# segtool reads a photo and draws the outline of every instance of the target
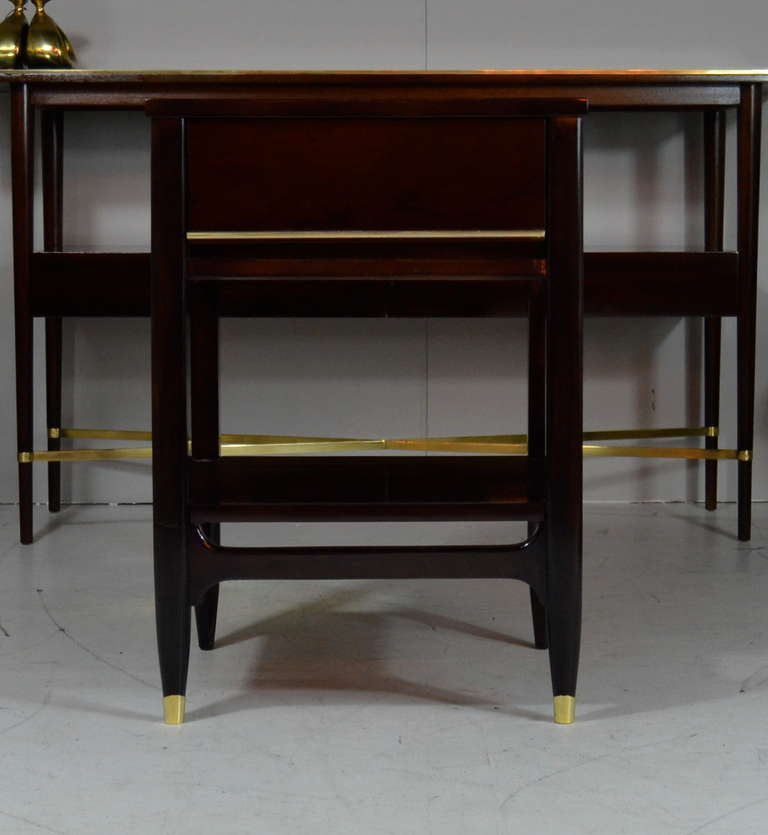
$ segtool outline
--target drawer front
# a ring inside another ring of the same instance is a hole
[[[192,119],[187,122],[188,230],[193,231],[276,231],[511,230],[542,230],[545,225],[546,120],[542,118],[261,118],[257,119]]]

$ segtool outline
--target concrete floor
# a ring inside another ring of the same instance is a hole
[[[218,648],[209,654],[192,649],[187,725],[168,728],[159,721],[161,705],[154,639],[149,507],[75,507],[50,522],[45,508],[36,513],[42,535],[33,547],[16,545],[16,508],[0,507],[0,726],[3,775],[0,785],[0,834],[215,833],[374,835],[381,833],[468,835],[560,833],[754,835],[768,833],[768,505],[756,505],[753,542],[737,542],[733,505],[708,515],[700,506],[670,505],[587,505],[585,525],[585,622],[577,723],[569,728],[551,724],[548,656],[531,648],[526,586],[509,581],[270,582],[230,584],[223,588]],[[317,541],[317,526],[264,527],[261,540]],[[480,540],[478,525],[435,529],[434,541]],[[382,540],[382,531],[321,529],[345,542]],[[483,527],[483,537],[500,537],[501,529]]]

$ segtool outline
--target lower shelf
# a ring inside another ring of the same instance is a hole
[[[217,522],[269,522],[288,521],[319,522],[416,522],[441,521],[541,521],[543,517],[543,504],[523,501],[505,502],[426,502],[414,503],[392,502],[370,503],[359,502],[337,503],[288,503],[272,502],[211,506],[197,506],[192,509],[191,518],[194,523]]]
[[[415,521],[477,520],[540,521],[544,516],[543,500],[530,485],[541,483],[542,461],[518,456],[323,456],[283,456],[276,458],[223,458],[209,461],[191,460],[190,465],[191,514],[194,521],[263,521],[292,520],[315,521]]]

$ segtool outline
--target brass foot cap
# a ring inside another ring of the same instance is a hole
[[[570,724],[574,722],[575,716],[575,697],[564,695],[554,696],[554,721],[558,724]]]
[[[181,695],[171,695],[164,697],[163,702],[164,720],[165,724],[174,725],[178,725],[183,724],[185,711],[185,696]]]

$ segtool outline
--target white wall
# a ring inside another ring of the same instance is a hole
[[[285,0],[279,3],[232,0],[228,4],[101,0],[68,0],[50,10],[75,43],[83,68],[286,68],[739,67],[767,66],[768,5],[757,0],[648,0],[644,3],[558,0],[388,0]],[[353,435],[407,435],[524,431],[524,323],[520,321],[306,321],[230,321],[224,324],[224,430]],[[586,245],[695,245],[702,240],[700,116],[592,114],[586,127]],[[676,425],[701,422],[701,323],[671,319],[587,320],[586,335],[586,428],[605,428]],[[70,114],[66,120],[66,244],[146,247],[148,239],[148,128],[142,114]],[[137,320],[68,321],[65,340],[65,425],[143,428],[148,426],[148,322]],[[701,466],[669,461],[596,460],[586,462],[586,496],[593,499],[700,498]],[[14,415],[9,158],[0,153],[0,330],[4,360],[0,378],[0,501],[15,501]],[[149,470],[145,463],[118,462],[65,467],[65,496],[76,501],[142,501],[150,498]],[[768,327],[759,336],[755,497],[768,498],[766,368],[763,363]],[[734,328],[729,321],[724,327],[723,445],[735,446]],[[721,499],[736,498],[735,465],[722,465]],[[7,138],[8,98],[0,95],[0,118]],[[36,496],[44,500],[44,467],[37,468]],[[761,257],[760,319],[768,280]],[[44,443],[43,421],[38,421],[38,446]]]

